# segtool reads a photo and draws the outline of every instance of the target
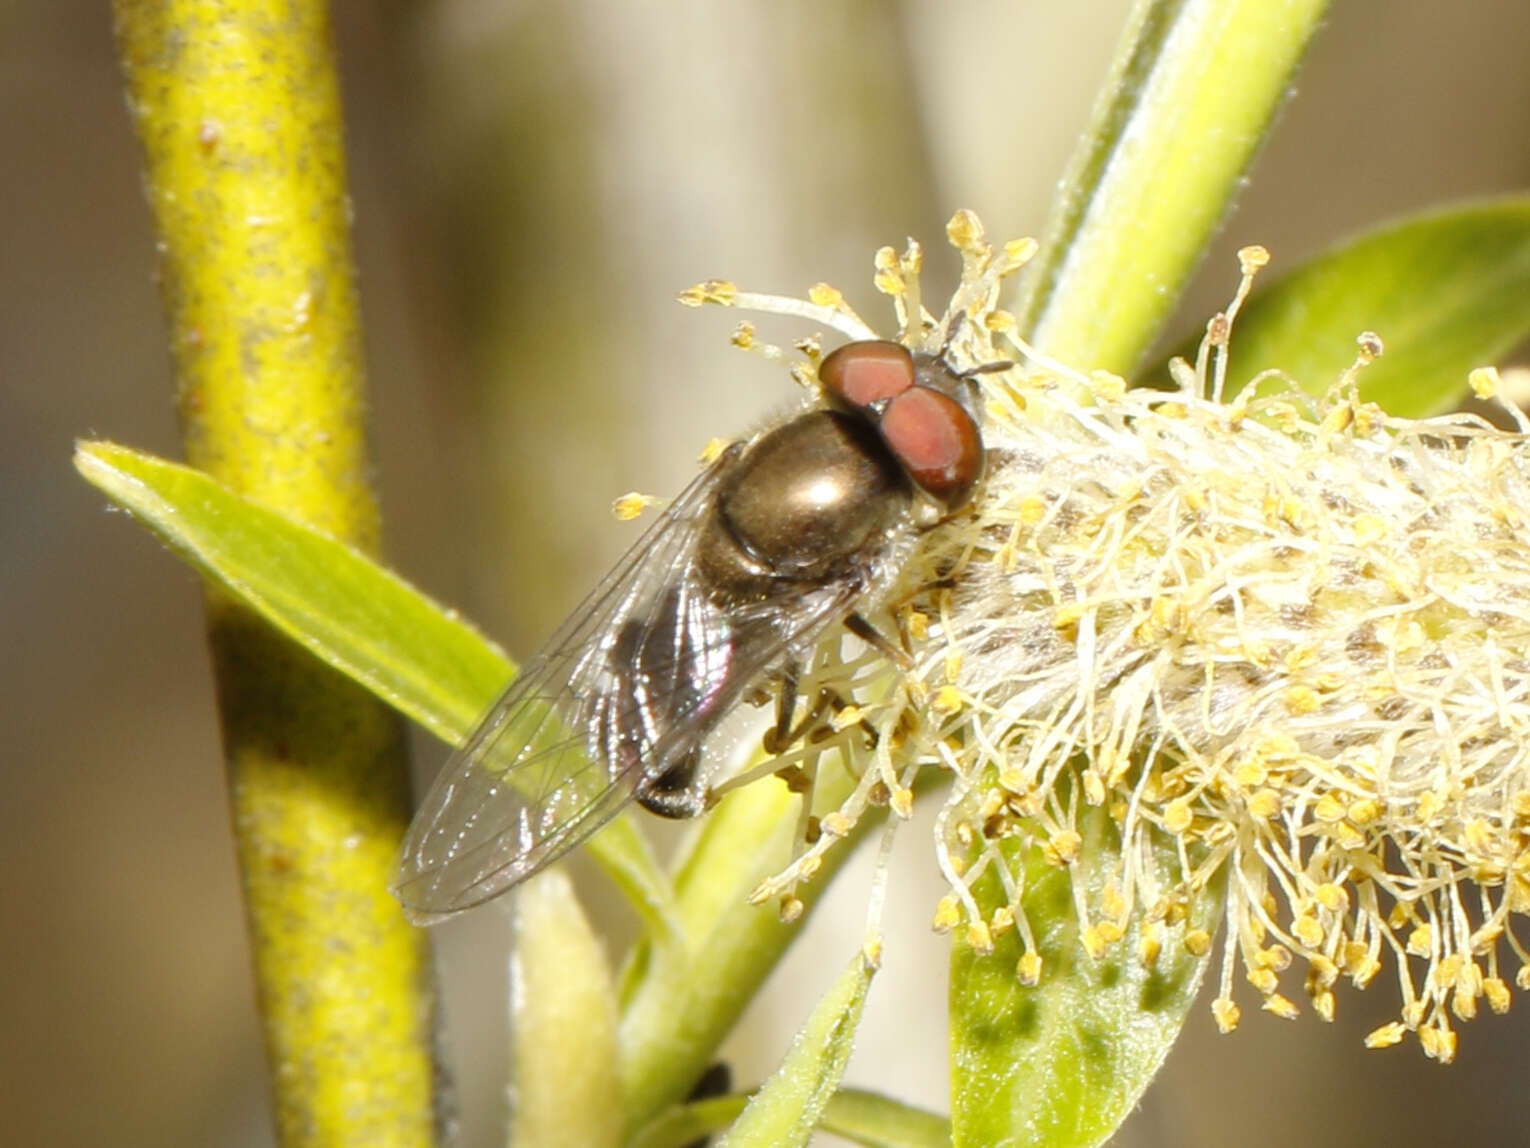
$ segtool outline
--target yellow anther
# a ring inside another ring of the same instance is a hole
[[[1252,795],[1247,802],[1247,807],[1250,815],[1262,819],[1269,819],[1278,815],[1282,807],[1282,797],[1276,790],[1269,788],[1264,788]]]
[[[1340,971],[1337,965],[1329,958],[1321,954],[1314,954],[1309,960],[1309,980],[1314,986],[1326,988],[1334,984],[1340,975]]]
[[[1300,1016],[1300,1010],[1296,1004],[1280,994],[1272,992],[1265,997],[1262,1006],[1265,1010],[1282,1019],[1294,1020]]]
[[[948,932],[960,923],[961,917],[959,902],[954,895],[948,894],[938,902],[932,925],[935,931],[942,933]]]
[[[1407,1029],[1402,1023],[1394,1021],[1375,1029],[1364,1038],[1365,1047],[1372,1049],[1379,1049],[1397,1045],[1406,1037]]]
[[[1057,858],[1059,864],[1070,864],[1078,858],[1082,850],[1083,838],[1076,830],[1061,830],[1053,835],[1046,844]]]
[[[1107,943],[1097,927],[1091,925],[1084,928],[1080,934],[1080,943],[1085,952],[1093,959],[1097,960],[1102,958],[1107,950]]]
[[[1264,996],[1268,996],[1274,992],[1278,985],[1278,977],[1272,970],[1265,968],[1255,968],[1247,972],[1247,979],[1252,986]]]
[[[847,836],[853,827],[851,820],[842,812],[835,810],[823,816],[820,823],[823,833],[838,837]]]
[[[980,248],[984,237],[984,230],[980,218],[969,209],[959,209],[952,216],[946,226],[947,239],[953,247],[964,253],[974,253]]]
[[[631,492],[613,500],[612,513],[620,521],[631,521],[640,516],[647,508],[663,504],[661,499],[636,492]]]
[[[1353,524],[1354,541],[1358,546],[1369,547],[1385,538],[1389,532],[1385,520],[1375,515],[1358,515]]]
[[[1420,924],[1413,929],[1408,936],[1405,948],[1410,955],[1424,957],[1429,955],[1432,948],[1433,932],[1428,924]]]
[[[844,305],[844,299],[842,293],[836,288],[828,284],[820,282],[809,288],[808,297],[811,302],[819,306],[838,309]]]
[[[707,442],[698,456],[698,461],[704,466],[709,466],[716,461],[731,444],[731,440],[714,437]]]
[[[1002,250],[1004,263],[1000,274],[1005,275],[1013,273],[1033,258],[1039,246],[1038,241],[1029,236],[1006,242]]]
[[[1335,823],[1344,819],[1347,812],[1345,805],[1336,795],[1329,793],[1320,798],[1313,809],[1313,815],[1320,821],[1328,823]]]
[[[1041,976],[1043,964],[1040,955],[1033,951],[1028,951],[1017,961],[1016,974],[1021,983],[1032,988],[1038,984]]]
[[[1457,1037],[1453,1031],[1443,1028],[1428,1027],[1419,1031],[1419,1040],[1425,1054],[1443,1064],[1451,1063],[1455,1057],[1457,1049]]]
[[[1499,373],[1496,367],[1489,366],[1472,369],[1468,375],[1468,382],[1474,394],[1480,399],[1490,399],[1496,397],[1500,392],[1502,381]]]
[[[1167,830],[1176,835],[1182,834],[1190,828],[1193,822],[1193,817],[1188,800],[1181,798],[1170,802],[1164,811],[1164,825]]]
[[[911,610],[905,615],[904,622],[907,633],[913,639],[917,641],[925,641],[928,637],[930,620],[928,615],[918,610]]]
[[[1036,494],[1030,494],[1022,497],[1018,502],[1015,512],[1019,522],[1026,526],[1034,526],[1038,524],[1045,518],[1048,507],[1047,501],[1043,496]]]
[[[1283,971],[1291,965],[1293,957],[1290,951],[1285,945],[1276,944],[1263,949],[1255,956],[1260,966],[1278,972]]]
[[[1220,1032],[1225,1035],[1231,1033],[1236,1029],[1241,1018],[1241,1009],[1229,998],[1217,998],[1212,1005],[1213,1017]]]
[[[1161,929],[1155,924],[1149,924],[1143,928],[1138,944],[1138,958],[1143,967],[1152,968],[1156,966],[1160,958],[1162,951]]]
[[[1348,819],[1353,826],[1364,827],[1373,823],[1382,815],[1384,808],[1379,801],[1372,799],[1363,799],[1351,805],[1348,810]]]
[[[1299,941],[1311,949],[1317,949],[1324,939],[1325,933],[1322,927],[1315,918],[1309,916],[1298,919],[1293,925],[1293,933]]]
[[[1238,250],[1237,255],[1239,261],[1241,273],[1247,276],[1253,275],[1269,264],[1271,257],[1269,251],[1261,245],[1249,245]]]
[[[731,307],[735,301],[738,291],[735,284],[722,280],[709,280],[683,290],[677,297],[677,301],[686,306],[698,307],[707,303]]]
[[[1509,1011],[1512,1001],[1512,995],[1507,985],[1500,977],[1489,977],[1483,981],[1483,991],[1490,1007],[1494,1013],[1501,1015]]]
[[[1310,687],[1300,685],[1289,688],[1286,692],[1284,700],[1287,708],[1293,715],[1300,716],[1312,713],[1318,709],[1321,704],[1321,699],[1317,692]]]
[[[949,716],[963,709],[964,701],[961,691],[951,685],[944,685],[935,690],[931,698],[930,704],[933,711],[940,716]]]
[[[1106,888],[1101,899],[1101,907],[1103,915],[1110,919],[1119,921],[1127,914],[1127,905],[1125,899],[1117,887],[1111,885]]]

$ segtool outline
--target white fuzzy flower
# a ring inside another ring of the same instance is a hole
[[[1122,938],[1134,910],[1151,924],[1180,921],[1194,892],[1225,879],[1226,952],[1215,1013],[1225,1029],[1237,1023],[1229,982],[1238,963],[1274,1013],[1293,1014],[1278,975],[1295,957],[1307,965],[1306,992],[1320,1016],[1332,1016],[1335,981],[1370,982],[1389,953],[1403,997],[1400,1021],[1371,1035],[1378,1046],[1416,1030],[1427,1053],[1447,1061],[1455,1049],[1451,1020],[1510,1003],[1499,956],[1512,952],[1521,988],[1530,982],[1510,916],[1530,909],[1530,452],[1524,439],[1467,416],[1403,421],[1357,399],[1352,370],[1315,400],[1276,375],[1218,402],[1231,319],[1264,255],[1246,251],[1243,286],[1230,313],[1213,319],[1198,365],[1182,369],[1176,391],[1129,389],[1113,376],[1086,377],[1033,353],[997,304],[1001,282],[1031,254],[1030,240],[990,249],[974,216],[959,212],[947,230],[963,258],[963,281],[941,317],[918,303],[919,250],[879,253],[877,284],[895,300],[901,341],[967,366],[1014,358],[1015,369],[986,376],[988,477],[973,508],[926,534],[887,601],[887,615],[916,653],[907,673],[864,651],[845,662],[832,642],[815,671],[847,703],[834,722],[839,747],[863,782],[842,810],[814,826],[796,863],[760,893],[785,897],[874,800],[906,813],[916,768],[934,762],[951,774],[936,846],[953,891],[937,910],[938,927],[963,927],[974,948],[1015,927],[1026,944],[1019,976],[1034,981],[1041,967],[1021,903],[1026,855],[1067,866],[1086,845],[1079,819],[1093,806],[1119,826],[1120,855],[1097,903],[1076,897],[1083,946],[1096,956]],[[827,287],[798,304],[709,283],[686,298],[805,315],[857,339],[875,336]],[[985,913],[970,890],[981,873],[998,871],[1009,902]],[[1180,871],[1170,884],[1144,859],[1163,840],[1175,844]],[[823,741],[785,753],[777,765],[810,765],[826,750]],[[1211,937],[1190,920],[1182,943],[1203,954]],[[1381,350],[1375,336],[1362,336],[1356,370]]]

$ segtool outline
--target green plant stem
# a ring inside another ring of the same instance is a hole
[[[131,110],[143,149],[188,457],[237,492],[369,552],[377,549],[380,519],[368,478],[359,320],[348,238],[339,105],[327,9],[317,0],[116,0],[115,20]],[[410,808],[402,723],[386,707],[220,592],[208,591],[208,612],[234,819],[280,1135],[284,1145],[424,1145],[435,1141],[437,1125],[428,946],[385,893],[386,878]]]
[[[844,841],[826,853],[817,876],[795,889],[804,911],[796,921],[783,924],[773,906],[749,904],[750,891],[789,863],[799,831],[796,818],[800,800],[778,783],[763,780],[733,792],[703,820],[679,862],[674,882],[681,940],[639,945],[621,980],[621,1072],[629,1131],[640,1129],[667,1108],[682,1101],[715,1054],[717,1048],[814,911],[820,897],[861,840],[883,827],[886,812],[874,809],[862,817]],[[826,763],[815,785],[813,804],[819,815],[839,807],[856,784],[842,769]],[[925,794],[942,780],[936,771],[928,771],[915,781],[915,794]]]
[[[1035,344],[1052,356],[1086,369],[1102,368],[1129,376],[1153,341],[1228,208],[1277,111],[1326,8],[1326,0],[1139,0],[1133,9],[1111,73],[1097,103],[1092,121],[1070,166],[1016,312]]]
[[[629,1130],[641,1127],[662,1110],[684,1098],[756,991],[796,936],[836,868],[848,858],[854,845],[848,840],[826,855],[823,872],[796,892],[806,906],[801,920],[783,924],[773,906],[748,904],[750,890],[789,862],[796,833],[797,798],[776,781],[763,781],[736,791],[708,815],[675,881],[683,942],[642,946],[628,972],[621,1022],[621,1067]],[[814,806],[833,809],[848,793],[853,783],[838,769],[826,769],[820,779]],[[861,836],[876,819],[867,818],[854,835]]]

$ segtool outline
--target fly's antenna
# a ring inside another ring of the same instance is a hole
[[[967,320],[967,314],[964,310],[955,312],[951,317],[944,341],[935,356],[955,377],[970,381],[975,376],[1006,371],[1018,365],[1012,360],[995,360],[975,365],[966,369],[960,369],[949,359],[954,342]]]

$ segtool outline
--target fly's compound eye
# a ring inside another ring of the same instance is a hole
[[[891,400],[915,386],[916,376],[914,358],[909,349],[897,342],[869,340],[850,343],[838,348],[823,359],[819,367],[819,377],[827,393],[835,402],[852,411],[875,416]]]
[[[966,504],[981,477],[984,465],[983,445],[974,414],[964,402],[972,380],[957,373],[940,357],[913,353],[899,342],[869,340],[849,343],[828,354],[819,365],[819,377],[832,403],[871,421],[890,454],[914,482],[949,513]]]
[[[984,453],[980,433],[969,411],[955,399],[939,391],[922,386],[910,388],[892,398],[878,420],[880,436],[912,480],[950,512],[965,505],[983,473]]]

